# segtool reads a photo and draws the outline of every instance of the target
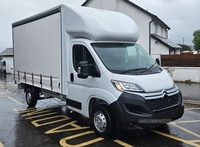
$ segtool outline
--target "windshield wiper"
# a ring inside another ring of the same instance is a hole
[[[148,69],[142,71],[141,73],[143,73],[148,71],[153,68],[154,65],[157,64],[156,61],[155,63],[151,65]]]
[[[135,71],[146,70],[148,68],[139,68],[137,69],[131,69],[120,72],[120,74],[129,73],[127,72]]]

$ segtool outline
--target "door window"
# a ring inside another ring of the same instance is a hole
[[[82,61],[88,61],[88,64],[94,64],[94,60],[90,53],[86,47],[82,45],[74,45],[73,48],[73,64],[75,71],[77,71],[79,62]]]

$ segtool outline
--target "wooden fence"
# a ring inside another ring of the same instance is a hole
[[[200,53],[196,54],[193,54],[192,52],[182,53],[178,55],[161,55],[161,64],[162,66],[177,67],[200,67]]]

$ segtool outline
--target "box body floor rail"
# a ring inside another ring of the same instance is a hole
[[[184,109],[181,92],[169,76],[167,72],[160,67],[147,53],[140,45],[136,43],[139,37],[138,28],[134,21],[124,14],[117,12],[78,6],[65,5],[61,5],[54,8],[12,24],[14,56],[14,78],[19,87],[23,88],[26,95],[27,104],[31,107],[36,105],[37,101],[44,98],[50,98],[54,97],[66,100],[67,107],[71,110],[79,113],[89,118],[96,134],[103,137],[108,137],[113,134],[116,129],[133,129],[154,127],[179,118],[183,115]]]

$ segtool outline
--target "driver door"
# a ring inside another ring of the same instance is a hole
[[[89,64],[95,64],[94,58],[93,57],[91,53],[85,45],[81,44],[72,44],[72,49],[70,53],[70,58],[71,56],[70,62],[69,73],[70,71],[69,91],[67,101],[67,105],[71,107],[70,108],[72,111],[73,109],[79,112],[80,113],[84,114],[87,110],[86,108],[88,100],[92,95],[93,97],[95,93],[96,81],[96,77],[88,76],[89,77],[85,79],[77,77],[78,65],[80,61],[88,61]]]

